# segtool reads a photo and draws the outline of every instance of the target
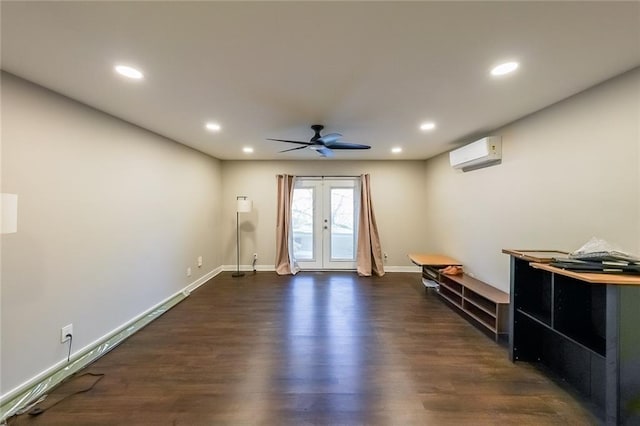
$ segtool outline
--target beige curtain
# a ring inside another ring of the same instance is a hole
[[[358,276],[370,276],[373,274],[380,276],[384,275],[383,259],[379,236],[372,203],[370,189],[370,177],[368,173],[361,176],[361,195],[358,228],[357,255],[356,263]]]
[[[276,235],[276,258],[275,262],[277,274],[281,275],[294,274],[299,271],[293,259],[291,247],[291,205],[293,196],[294,180],[294,176],[288,175],[277,175],[277,212]]]

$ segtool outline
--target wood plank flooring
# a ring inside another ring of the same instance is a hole
[[[22,416],[9,422],[16,425],[483,425],[586,425],[599,423],[569,393],[528,364],[508,362],[506,350],[443,304],[437,294],[422,287],[419,274],[390,273],[381,278],[362,278],[353,273],[323,272],[303,272],[294,277],[280,277],[268,271],[233,279],[228,272],[214,278],[181,303],[85,370],[106,375],[91,391],[71,397],[37,417]]]

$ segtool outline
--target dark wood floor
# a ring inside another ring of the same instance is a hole
[[[568,392],[527,364],[508,362],[506,350],[444,305],[435,293],[423,290],[418,274],[389,273],[384,278],[361,278],[352,273],[301,273],[294,277],[278,277],[275,273],[263,272],[235,279],[225,272],[197,290],[187,299],[86,369],[91,372],[107,374],[91,391],[68,398],[38,417],[22,416],[11,424],[66,425],[482,425],[582,425],[597,422]]]

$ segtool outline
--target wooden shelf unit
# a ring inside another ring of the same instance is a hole
[[[447,275],[438,272],[438,280],[439,285],[438,294],[444,299],[493,334],[496,340],[503,334],[508,334],[508,317],[509,295],[490,285],[467,275]]]
[[[520,361],[543,365],[545,371],[559,377],[592,403],[597,414],[602,417],[607,425],[628,424],[640,424],[640,361],[640,280],[640,276],[572,272],[549,265],[554,253],[561,255],[567,253],[555,251],[509,250],[502,251],[511,256],[511,286],[509,356],[513,362]]]
[[[410,260],[415,264],[422,267],[422,276],[424,280],[436,283],[439,296],[451,305],[493,334],[497,342],[500,335],[508,333],[509,295],[483,282],[465,274],[457,276],[443,274],[439,271],[448,266],[463,266],[460,262],[448,256],[439,254],[409,254]]]

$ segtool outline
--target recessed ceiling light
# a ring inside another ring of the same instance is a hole
[[[142,72],[134,68],[128,66],[122,65],[116,65],[115,68],[116,72],[128,78],[134,79],[138,80],[143,78],[144,76]]]
[[[420,125],[420,129],[424,131],[432,130],[436,127],[435,123],[431,122],[425,122]]]
[[[392,148],[391,152],[395,154],[397,154],[402,152],[402,148],[400,147],[396,147]]]
[[[249,153],[253,153],[254,151],[255,150],[251,147],[244,147],[243,150],[243,152],[249,154]]]
[[[221,130],[221,126],[217,123],[213,122],[207,122],[205,126],[207,130],[214,132],[220,131]]]
[[[496,76],[500,76],[511,73],[512,72],[516,70],[519,66],[518,62],[507,62],[499,65],[495,67],[491,70],[491,75]]]

